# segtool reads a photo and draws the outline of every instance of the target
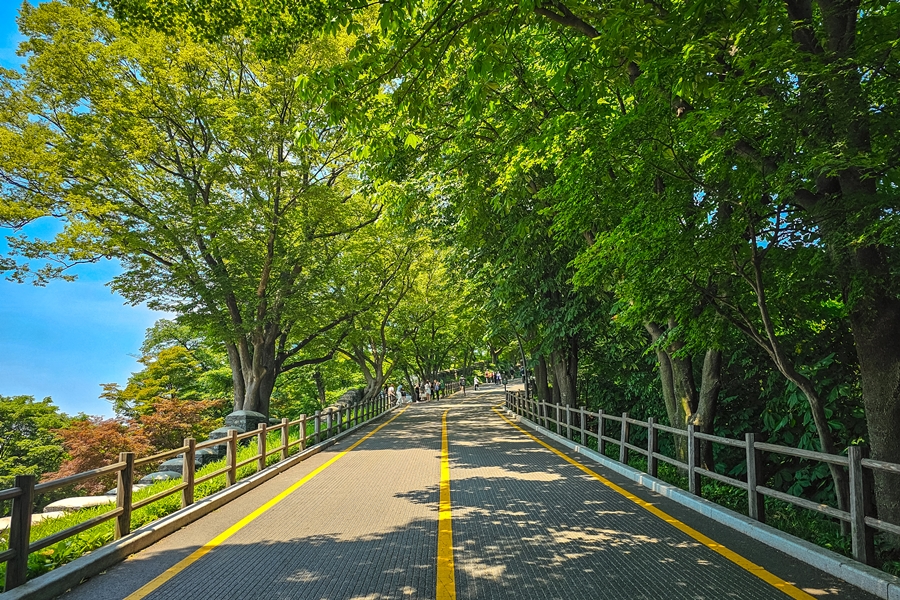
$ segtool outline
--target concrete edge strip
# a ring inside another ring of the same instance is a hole
[[[353,427],[267,468],[229,487],[204,498],[185,508],[181,509],[136,530],[120,539],[110,543],[50,572],[35,578],[12,590],[0,594],[1,600],[43,600],[61,595],[84,580],[110,568],[130,556],[156,543],[165,537],[194,522],[271,479],[306,459],[315,455],[356,431],[381,419],[397,409],[393,407],[376,417]]]
[[[900,600],[900,578],[891,575],[754,520],[704,499],[642,472],[601,455],[597,452],[548,430],[537,424],[520,416],[512,415],[515,419],[535,431],[625,477],[651,490],[753,539],[787,554],[805,563],[885,600]]]

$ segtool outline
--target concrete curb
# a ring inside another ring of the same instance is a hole
[[[597,452],[554,433],[525,418],[512,414],[515,419],[533,430],[623,476],[713,520],[764,544],[781,551],[863,590],[886,600],[900,600],[900,579],[879,570],[833,552],[727,509],[602,455]]]
[[[356,431],[381,419],[393,412],[396,408],[391,408],[376,417],[342,432],[237,483],[145,526],[120,539],[110,543],[50,572],[33,579],[14,589],[0,594],[1,600],[43,600],[56,597],[79,584],[82,580],[100,573],[176,531],[194,522],[271,479],[308,458],[315,455]]]

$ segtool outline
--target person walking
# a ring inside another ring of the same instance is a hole
[[[402,403],[404,399],[403,392],[403,386],[401,382],[397,387],[396,389],[396,393],[398,400],[398,405]]]
[[[397,398],[396,392],[394,387],[392,383],[388,388],[387,393],[390,406],[395,406]]]
[[[431,386],[430,384],[427,380],[424,385],[424,401],[427,402],[431,399]]]
[[[477,375],[473,376],[473,386],[475,391],[477,391],[478,390],[479,382]]]

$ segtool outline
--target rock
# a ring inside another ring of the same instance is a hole
[[[237,426],[231,426],[227,425],[212,431],[209,435],[209,439],[220,439],[228,437],[230,430],[235,430],[239,433],[245,433],[247,429]],[[217,459],[225,457],[227,452],[227,444],[223,444],[212,446],[209,449],[213,451]]]
[[[257,429],[260,423],[264,423],[268,424],[268,417],[258,412],[241,410],[233,412],[225,417],[225,426],[242,427],[244,432],[248,432]]]
[[[139,480],[139,484],[149,485],[158,481],[175,480],[181,479],[181,472],[163,471],[147,474]]]
[[[141,483],[132,485],[132,492],[136,492],[142,488],[147,487],[147,484],[139,484]],[[117,496],[117,488],[113,488],[107,492],[103,495],[110,496]]]
[[[33,525],[47,519],[57,518],[65,515],[66,513],[62,511],[54,511],[49,513],[33,513],[31,517],[32,526]],[[2,517],[0,520],[0,532],[9,529],[12,517]]]
[[[43,511],[44,513],[63,512],[67,513],[76,511],[81,509],[110,504],[117,502],[115,496],[100,495],[102,496],[95,496],[75,497],[59,500],[46,506]]]
[[[338,404],[351,405],[361,402],[364,396],[365,388],[358,388],[349,390],[340,396],[337,401]]]

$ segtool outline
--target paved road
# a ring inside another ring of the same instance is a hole
[[[375,600],[449,598],[514,599],[787,598],[875,598],[688,510],[589,462],[580,463],[671,516],[682,528],[661,519],[505,422],[491,407],[502,400],[502,387],[484,386],[481,391],[435,403],[413,405],[348,453],[347,449],[372,431],[374,425],[313,457],[226,506],[64,595],[64,600],[149,599],[282,599]],[[445,413],[451,495],[443,513],[452,516],[452,547],[440,545],[442,417]],[[336,457],[341,457],[255,519],[246,522],[250,514]],[[686,525],[740,555],[735,563],[682,531]],[[243,525],[224,540],[221,534],[236,524]],[[207,551],[199,558],[194,554],[206,545]],[[782,584],[782,592],[766,580]],[[747,560],[765,570],[752,569]]]

